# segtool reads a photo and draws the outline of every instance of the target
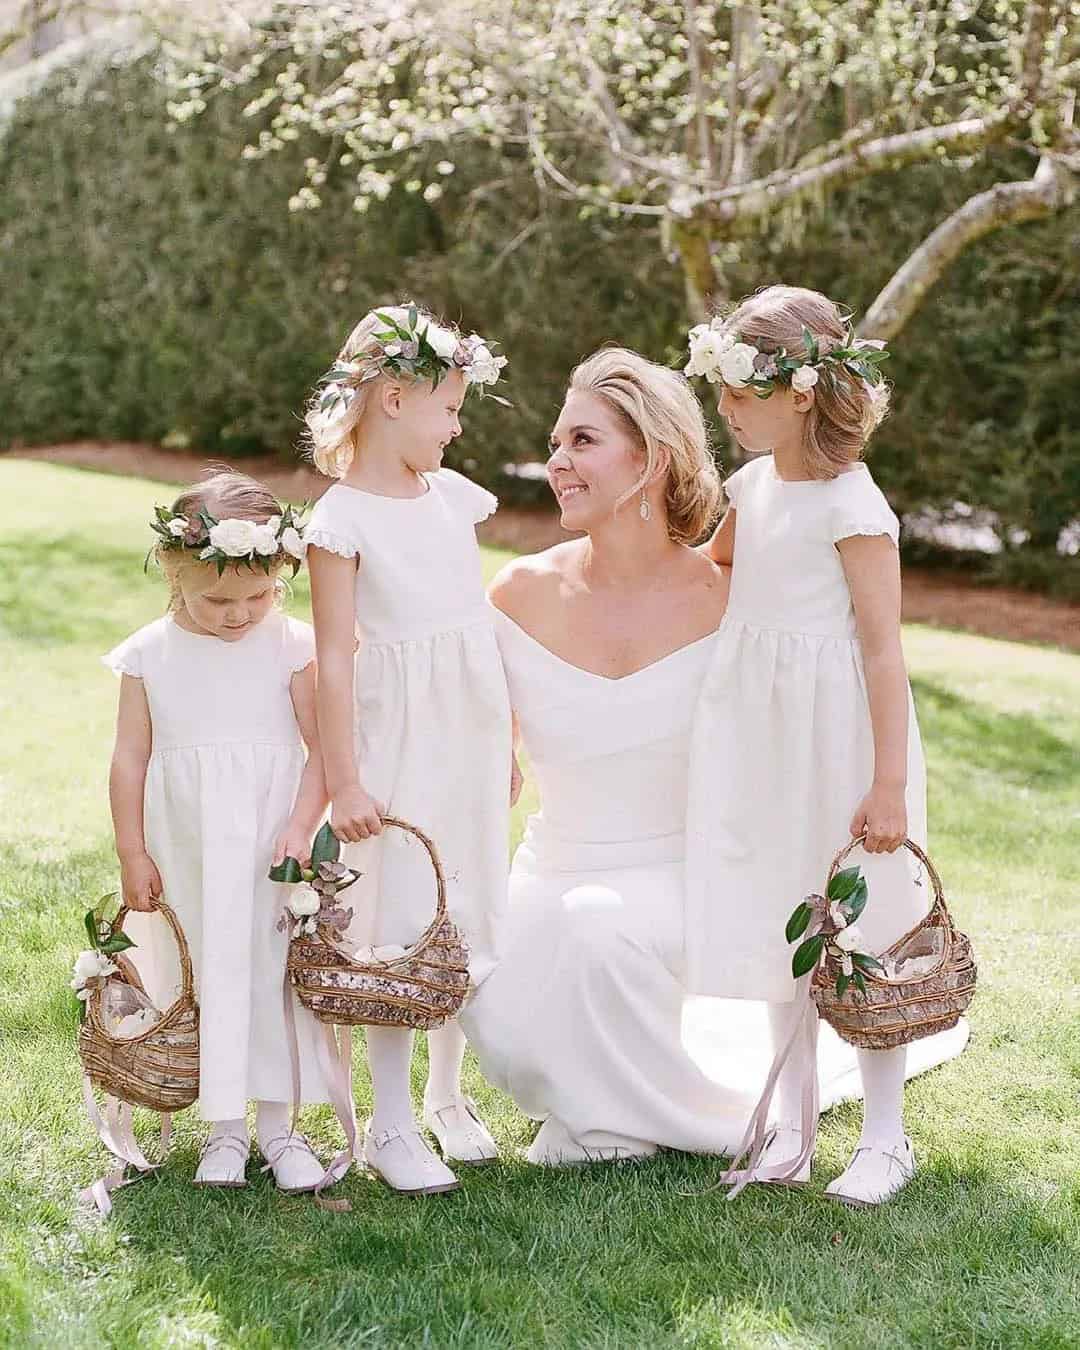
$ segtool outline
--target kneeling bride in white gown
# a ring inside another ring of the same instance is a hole
[[[686,926],[684,864],[691,733],[695,710],[727,604],[730,573],[690,546],[714,520],[720,491],[699,403],[683,376],[627,351],[605,348],[577,368],[552,436],[549,476],[566,528],[586,536],[514,562],[499,575],[490,593],[513,706],[541,802],[514,857],[498,962],[461,1017],[485,1075],[542,1125],[527,1154],[531,1162],[554,1165],[649,1156],[657,1147],[725,1155],[739,1146],[774,1051],[763,1003],[690,996],[687,954],[699,936]],[[822,1107],[861,1092],[854,1052],[823,1025],[818,1062]],[[909,1046],[908,1076],[959,1054],[968,1035],[965,1025]]]

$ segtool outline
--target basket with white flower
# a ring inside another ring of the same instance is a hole
[[[81,1018],[77,1049],[83,1066],[83,1099],[91,1121],[116,1163],[116,1170],[87,1188],[82,1197],[107,1214],[111,1208],[111,1192],[128,1181],[130,1167],[138,1177],[160,1166],[148,1161],[136,1143],[132,1127],[132,1105],[139,1105],[162,1113],[162,1153],[168,1145],[171,1113],[193,1104],[199,1091],[199,1017],[189,948],[175,913],[161,898],[153,906],[169,924],[179,951],[181,982],[179,994],[169,1007],[160,1011],[149,998],[133,964],[123,953],[135,945],[122,928],[129,911],[121,905],[113,918],[109,919],[116,893],[106,895],[84,918],[91,946],[78,956],[71,984],[80,1002]],[[105,1093],[105,1113],[100,1112],[92,1090],[96,1087]]]
[[[196,554],[199,560],[215,564],[220,576],[228,565],[245,564],[252,568],[259,567],[268,575],[279,566],[290,566],[295,577],[303,560],[305,551],[302,517],[307,508],[306,503],[297,508],[286,504],[265,522],[235,518],[217,519],[204,509],[188,514],[162,506],[155,506],[151,527],[160,538],[145,559],[144,570],[156,551],[187,550]]]
[[[734,389],[750,388],[758,398],[769,398],[777,386],[790,387],[797,392],[807,391],[818,384],[821,373],[827,372],[834,380],[854,376],[872,386],[879,384],[883,377],[879,365],[890,357],[883,341],[857,338],[849,325],[843,343],[824,348],[812,332],[803,326],[803,355],[789,353],[784,347],[764,347],[740,334],[726,330],[726,319],[717,315],[710,323],[697,325],[689,330],[689,360],[683,371],[688,376],[702,376],[711,383],[722,383]]]

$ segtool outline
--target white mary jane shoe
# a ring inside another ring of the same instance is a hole
[[[905,1135],[900,1143],[892,1148],[874,1144],[860,1144],[844,1173],[828,1185],[825,1194],[851,1207],[871,1207],[884,1203],[906,1186],[915,1174],[915,1159],[910,1139]]]
[[[194,1181],[195,1186],[211,1188],[242,1188],[247,1184],[245,1170],[250,1152],[250,1142],[248,1138],[230,1134],[211,1135],[203,1149]]]
[[[498,1149],[489,1131],[479,1115],[475,1103],[471,1098],[460,1095],[438,1107],[424,1106],[423,1122],[435,1137],[444,1160],[449,1163],[467,1166],[479,1166],[495,1162],[498,1157]]]
[[[423,1195],[449,1192],[460,1188],[460,1183],[454,1174],[427,1145],[415,1125],[402,1130],[397,1128],[374,1131],[370,1121],[365,1130],[361,1153],[364,1164],[388,1186],[400,1194]]]
[[[262,1170],[271,1170],[278,1189],[284,1193],[293,1194],[305,1193],[314,1191],[324,1176],[325,1170],[303,1135],[294,1133],[277,1135],[260,1148],[267,1165]]]

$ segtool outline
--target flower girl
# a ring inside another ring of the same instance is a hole
[[[889,400],[879,369],[884,344],[856,339],[836,304],[814,290],[772,285],[742,303],[730,316],[691,330],[689,372],[718,384],[720,411],[744,450],[765,453],[741,467],[725,484],[731,507],[708,546],[714,561],[733,565],[730,602],[697,715],[691,773],[688,849],[688,910],[712,937],[690,959],[695,990],[712,996],[768,1000],[774,1039],[782,1046],[792,1033],[794,991],[784,922],[802,896],[818,889],[845,834],[864,835],[867,854],[893,853],[907,835],[925,840],[925,781],[921,746],[900,643],[900,579],[897,520],[860,457]],[[914,1157],[901,1120],[906,1048],[857,1052],[866,1102],[862,1135],[850,1165],[826,1193],[853,1204],[878,1204],[903,1187],[914,1173]],[[902,854],[865,860],[873,902],[860,922],[869,951],[880,952],[924,916],[926,903]],[[802,1138],[800,1102],[813,1064],[791,1060],[777,1083],[781,1118],[755,1174],[761,1180],[804,1181],[810,1169],[810,1143]]]
[[[169,612],[128,637],[102,659],[122,678],[109,792],[125,906],[147,912],[162,894],[175,911],[190,946],[200,1009],[199,1108],[212,1127],[195,1176],[197,1186],[243,1187],[250,1146],[244,1111],[253,1098],[258,1144],[282,1191],[314,1190],[325,1170],[301,1135],[290,1133],[291,1076],[282,999],[287,940],[275,930],[286,890],[268,879],[268,868],[287,854],[305,858],[327,801],[315,712],[314,638],[310,626],[285,616],[276,606],[284,566],[299,567],[304,545],[290,510],[280,508],[266,488],[242,473],[219,472],[181,493],[171,508],[155,509],[156,556],[170,587]],[[158,1007],[166,1007],[180,978],[174,949],[159,919],[128,922],[142,979]],[[297,1010],[303,1102],[324,1102],[329,1097],[314,1053],[318,1024],[303,1009]]]
[[[475,985],[493,965],[496,917],[505,902],[512,746],[508,693],[484,591],[475,527],[498,505],[493,495],[440,464],[444,450],[460,433],[459,413],[468,388],[493,385],[506,361],[476,335],[466,338],[410,305],[371,312],[355,326],[307,416],[315,465],[336,481],[316,504],[307,533],[319,665],[318,710],[334,831],[346,845],[342,860],[364,874],[352,894],[360,919],[352,936],[366,945],[405,946],[416,940],[431,918],[435,898],[426,857],[401,831],[382,832],[380,810],[411,822],[433,838],[446,867],[450,914],[471,948],[470,973]],[[444,1155],[441,1162],[420,1135],[410,1096],[411,1029],[369,1026],[366,1035],[375,1109],[364,1136],[363,1161],[392,1188],[411,1195],[447,1191],[459,1184],[447,1163],[477,1164],[496,1158],[495,1144],[459,1082],[466,1039],[456,1020],[428,1033],[429,1069],[422,1116]]]

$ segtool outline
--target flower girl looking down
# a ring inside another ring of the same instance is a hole
[[[352,894],[357,915],[350,938],[363,945],[409,947],[431,920],[435,902],[430,866],[422,849],[403,831],[382,831],[381,813],[407,820],[435,840],[447,874],[449,912],[471,948],[470,975],[477,984],[493,964],[496,919],[505,902],[512,751],[508,693],[484,591],[475,526],[497,507],[496,497],[441,464],[444,451],[461,434],[460,410],[471,386],[485,393],[505,364],[477,334],[467,338],[413,306],[394,306],[369,313],[354,327],[307,414],[314,464],[335,481],[314,508],[307,536],[319,661],[318,714],[335,833],[344,844],[341,861],[363,873]],[[459,1185],[448,1163],[480,1164],[496,1158],[494,1140],[460,1087],[465,1037],[455,1020],[428,1034],[429,1067],[422,1117],[440,1147],[441,1161],[419,1132],[409,1089],[414,1031],[409,1026],[368,1026],[366,1036],[375,1105],[361,1148],[365,1164],[394,1190],[410,1194],[440,1193]]]
[[[243,1187],[250,1144],[244,1115],[248,1101],[255,1099],[257,1140],[281,1190],[313,1190],[324,1171],[302,1135],[290,1133],[291,1076],[282,999],[287,940],[275,930],[287,891],[267,878],[268,868],[287,854],[304,859],[327,802],[315,711],[314,635],[309,625],[285,616],[278,606],[286,566],[298,570],[304,545],[290,508],[280,508],[265,486],[244,475],[228,471],[215,473],[155,512],[156,557],[170,588],[169,612],[131,635],[103,659],[121,678],[116,739],[110,774],[110,795],[124,904],[133,911],[149,911],[159,895],[174,909],[190,946],[200,1011],[199,1108],[213,1126],[196,1174],[196,1185]],[[168,1007],[180,979],[174,946],[161,918],[134,919],[127,926],[137,945],[132,956],[157,1007]],[[309,1013],[297,1011],[301,1101],[324,1102],[329,1097],[313,1051],[320,1029]]]

